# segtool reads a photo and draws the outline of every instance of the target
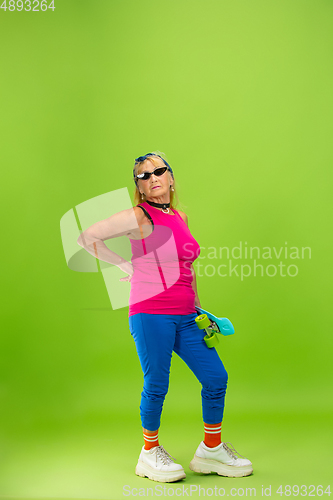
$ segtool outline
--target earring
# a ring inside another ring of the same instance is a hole
[[[173,190],[174,192],[174,189],[172,185],[170,187],[172,192]]]
[[[142,201],[144,196],[142,192],[141,194],[141,200],[142,198]]]

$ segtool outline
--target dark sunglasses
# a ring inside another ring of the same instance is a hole
[[[138,174],[137,174],[136,178],[139,179],[144,180],[148,180],[151,176],[153,174],[158,177],[163,175],[168,169],[167,165],[163,167],[156,168],[153,172],[145,172]]]

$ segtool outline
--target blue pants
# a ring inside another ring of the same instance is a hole
[[[139,313],[129,317],[129,325],[131,333],[134,339],[144,376],[144,386],[141,394],[140,415],[143,428],[153,431],[159,429],[163,403],[168,390],[171,359],[173,350],[188,365],[202,385],[201,389],[203,421],[208,424],[220,423],[223,418],[224,404],[228,375],[215,348],[208,348],[204,340],[205,332],[197,327],[195,321],[196,313],[185,315],[171,315]]]

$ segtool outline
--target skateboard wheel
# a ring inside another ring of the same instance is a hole
[[[204,329],[210,326],[210,321],[207,315],[205,314],[201,314],[195,318],[195,321],[199,329]]]
[[[210,348],[217,346],[219,344],[219,340],[217,335],[215,332],[212,336],[206,335],[204,338],[205,341],[207,346]]]

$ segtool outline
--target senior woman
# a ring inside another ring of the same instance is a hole
[[[250,475],[253,471],[251,462],[240,455],[231,445],[221,441],[221,429],[228,376],[215,348],[208,348],[203,338],[205,333],[196,326],[195,318],[198,314],[195,308],[200,306],[193,263],[200,253],[199,245],[190,232],[186,214],[174,208],[175,182],[173,171],[166,160],[155,152],[136,158],[133,173],[136,188],[134,198],[136,206],[132,209],[125,210],[91,226],[81,236],[78,241],[88,251],[100,259],[115,264],[128,275],[120,281],[130,281],[129,325],[131,334],[135,342],[144,377],[144,383],[141,395],[140,411],[144,442],[135,471],[137,475],[161,482],[173,482],[187,477],[183,468],[159,443],[158,433],[164,400],[168,390],[171,359],[173,351],[181,357],[201,383],[202,411],[204,427],[204,439],[199,445],[189,466],[192,471],[204,473],[215,472],[221,476],[238,477]],[[103,240],[125,234],[130,240],[132,251],[132,263],[113,253],[104,245]]]

